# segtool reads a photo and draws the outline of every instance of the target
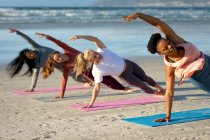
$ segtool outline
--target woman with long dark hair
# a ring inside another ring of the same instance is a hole
[[[29,49],[24,49],[20,51],[18,56],[8,64],[7,69],[7,71],[11,78],[12,78],[18,74],[22,69],[23,65],[25,64],[27,65],[27,69],[25,73],[22,75],[27,75],[32,76],[32,80],[30,88],[27,90],[26,91],[30,92],[34,91],[34,89],[36,86],[37,81],[40,69],[40,68],[44,66],[48,58],[48,55],[53,52],[55,52],[55,50],[44,46],[40,45],[33,40],[29,37],[23,33],[13,28],[9,28],[8,31],[10,33],[15,33],[18,35],[19,35],[29,43],[33,48],[33,50]],[[71,72],[66,75],[68,75],[75,79],[77,81],[81,83],[91,83],[91,81],[85,77],[81,76],[76,79]],[[62,71],[62,68],[60,64],[56,64],[55,67],[57,69],[61,71]]]
[[[11,78],[12,78],[17,74],[19,73],[22,68],[25,62],[26,63],[28,67],[27,71],[22,75],[26,75],[29,74],[31,76],[33,72],[33,69],[31,68],[35,67],[35,63],[34,59],[36,59],[36,57],[35,53],[38,53],[35,51],[33,51],[29,49],[22,49],[24,50],[20,51],[18,57],[17,57],[12,61],[8,64],[7,69]]]
[[[68,75],[69,71],[73,71],[74,65],[76,65],[75,60],[76,56],[81,53],[81,52],[60,41],[52,37],[52,36],[40,33],[35,33],[41,38],[45,38],[53,42],[57,45],[63,49],[64,53],[56,52],[50,53],[48,59],[44,67],[42,72],[44,78],[48,78],[52,73],[54,70],[55,65],[59,63],[62,64],[63,74],[62,78],[61,85],[62,86],[60,95],[56,98],[63,98],[65,93],[66,86],[68,79]],[[110,76],[106,76],[102,82],[104,84],[113,89],[117,90],[121,90],[129,92],[132,91],[131,89],[122,85],[116,80],[112,77]],[[76,79],[82,76],[87,78],[88,79],[93,80],[93,76],[91,72],[92,71],[92,67],[91,65],[87,65],[84,67],[88,68],[83,71],[80,71],[80,74],[73,73],[77,75],[75,77]]]

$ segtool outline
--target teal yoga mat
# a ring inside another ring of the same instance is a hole
[[[171,116],[172,116],[170,122],[153,122],[153,120],[157,120],[156,119],[165,117],[165,114],[159,114],[150,116],[136,117],[132,118],[128,118],[122,119],[124,121],[133,123],[137,124],[144,125],[152,127],[156,127],[161,126],[175,124],[189,122],[201,120],[210,119],[210,108],[202,108],[204,109],[193,110],[177,112],[173,112]]]

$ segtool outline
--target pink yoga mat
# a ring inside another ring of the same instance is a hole
[[[101,102],[96,102],[93,106],[92,108],[82,108],[87,104],[78,104],[65,107],[68,109],[72,109],[86,111],[86,112],[93,111],[109,109],[115,108],[119,108],[129,106],[141,105],[154,103],[163,102],[164,100],[165,99],[155,96],[152,96],[148,97],[141,97],[128,99],[116,100]]]
[[[59,92],[60,90],[60,88],[39,88],[41,89],[36,89],[32,92],[26,92],[23,90],[17,90],[13,91],[14,95],[21,95],[34,94],[49,93],[55,92]],[[70,86],[66,87],[66,90],[74,90],[89,89],[93,87],[85,87],[82,85],[80,86]]]

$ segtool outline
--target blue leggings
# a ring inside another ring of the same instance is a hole
[[[190,77],[190,81],[197,87],[209,93],[210,93],[210,56],[204,55],[205,60],[205,64],[203,69],[199,72]]]

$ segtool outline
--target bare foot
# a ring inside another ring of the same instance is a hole
[[[165,94],[166,90],[164,88],[160,87],[159,89],[158,87],[158,91],[159,91],[164,94]]]
[[[84,83],[83,86],[86,87],[90,87],[90,84],[88,83]]]
[[[136,90],[129,87],[125,87],[125,89],[123,91],[127,93],[131,93],[132,92]]]
[[[165,98],[165,91],[164,93],[159,91],[160,90],[158,90],[154,92],[154,95],[160,97],[161,98]]]

